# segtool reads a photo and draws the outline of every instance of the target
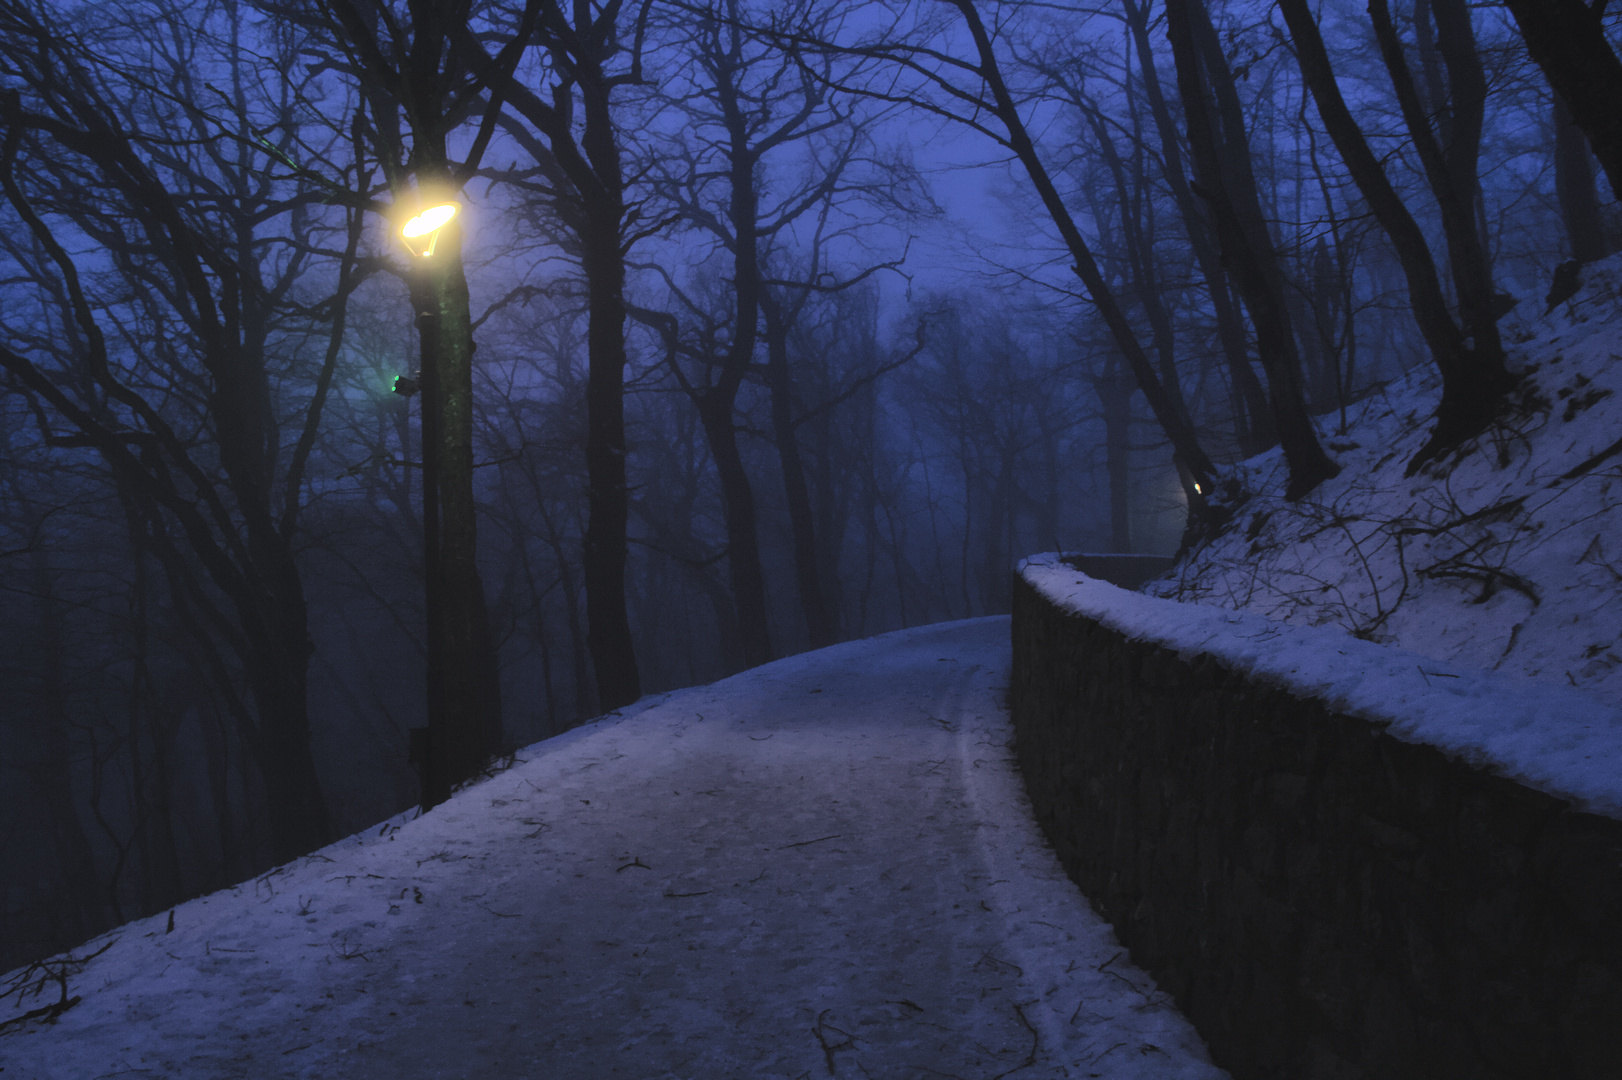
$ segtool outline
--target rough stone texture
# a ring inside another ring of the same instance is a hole
[[[1019,759],[1038,818],[1070,874],[1145,969],[1153,973],[1207,1040],[1215,1060],[1240,1080],[1453,1080],[1457,1078],[1622,1078],[1622,822],[1572,811],[1560,800],[1387,735],[1378,724],[1337,714],[1200,655],[1188,659],[1059,610],[1018,575],[1014,583],[1012,708]]]

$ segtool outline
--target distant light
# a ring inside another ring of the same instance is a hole
[[[1196,494],[1203,494],[1203,490],[1201,486],[1197,481],[1193,485]]]
[[[440,230],[456,216],[458,209],[457,204],[447,202],[430,207],[408,220],[401,229],[401,234],[414,254],[424,257],[432,256]]]

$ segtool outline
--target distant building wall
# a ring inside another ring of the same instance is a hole
[[[1573,811],[1560,799],[1474,768],[1427,746],[1399,741],[1370,721],[1344,716],[1198,654],[1187,658],[1059,609],[1017,574],[1014,583],[1012,708],[1018,758],[1039,820],[1074,881],[1205,1037],[1217,1062],[1240,1080],[1552,1080],[1614,1080],[1622,1076],[1622,821]]]

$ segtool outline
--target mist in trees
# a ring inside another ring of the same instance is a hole
[[[1493,425],[1514,394],[1499,320],[1619,246],[1616,18],[1582,3],[1123,1],[1090,7],[962,0],[843,4],[800,0],[489,0],[122,0],[93,4],[0,0],[0,883],[0,967],[65,948],[112,924],[245,879],[451,788],[514,750],[650,693],[713,680],[784,655],[922,623],[1005,612],[1013,562],[1047,549],[1171,552],[1218,528],[1247,495],[1233,462],[1272,449],[1289,461],[1292,499],[1334,474],[1346,406],[1413,368],[1436,372],[1442,400],[1419,470]],[[447,198],[461,210],[426,259],[400,242],[401,215]],[[412,767],[411,730],[443,731],[437,775]]]

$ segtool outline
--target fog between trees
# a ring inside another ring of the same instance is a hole
[[[54,3],[0,0],[0,666],[0,968],[70,946],[112,924],[240,880],[420,801],[406,733],[427,723],[425,673],[437,672],[436,781],[444,790],[499,755],[649,693],[714,679],[797,651],[906,626],[1006,611],[1011,563],[1043,549],[1171,552],[1216,528],[1244,497],[1222,466],[1282,443],[1296,497],[1333,472],[1341,408],[1415,365],[1440,373],[1444,404],[1416,468],[1485,429],[1511,387],[1496,324],[1511,304],[1543,305],[1556,264],[1610,254],[1619,238],[1605,167],[1620,148],[1591,101],[1622,90],[1611,19],[1575,1],[1469,8],[1461,1],[1102,4],[611,2],[385,0]],[[452,194],[463,209],[428,261],[400,244],[400,211]],[[425,561],[424,480],[439,553]],[[431,357],[417,396],[392,392]]]

